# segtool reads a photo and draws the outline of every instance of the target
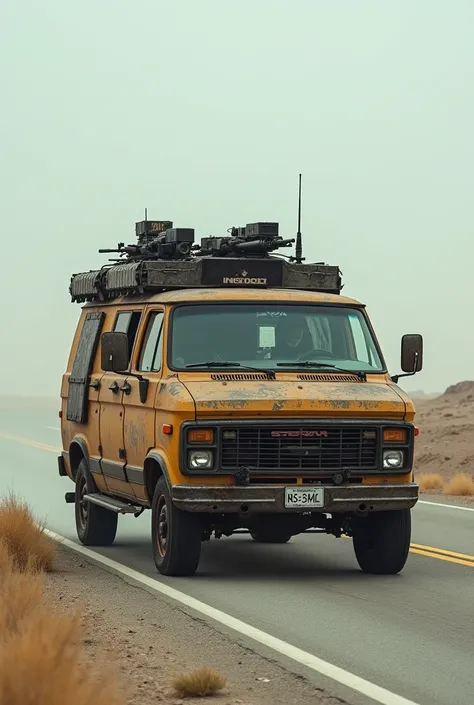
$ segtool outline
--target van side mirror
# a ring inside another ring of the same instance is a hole
[[[404,374],[391,376],[393,382],[398,383],[398,380],[402,377],[413,376],[422,369],[423,363],[423,339],[421,335],[417,334],[407,334],[402,337],[401,346],[401,366]]]
[[[102,334],[101,339],[101,367],[103,371],[120,372],[124,372],[128,370],[129,350],[128,338],[126,334],[121,332],[107,332]]]
[[[415,374],[417,372],[421,371],[423,364],[423,339],[421,335],[417,334],[410,334],[402,336],[401,351],[401,365],[403,372]]]

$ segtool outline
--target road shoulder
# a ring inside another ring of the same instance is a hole
[[[335,705],[342,702],[340,698],[332,697],[302,677],[287,670],[279,664],[263,657],[248,647],[214,629],[205,622],[186,613],[179,606],[171,604],[163,596],[152,594],[95,565],[63,546],[59,548],[55,571],[47,577],[47,595],[52,604],[71,614],[79,610],[83,616],[85,632],[85,649],[88,657],[97,664],[115,667],[123,684],[129,705],[148,705],[152,702],[173,703],[181,702],[172,692],[171,685],[174,677],[201,666],[211,667],[227,679],[228,685],[224,694],[212,699],[217,705],[286,705],[290,702],[294,705]]]

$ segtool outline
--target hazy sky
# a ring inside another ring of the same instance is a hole
[[[407,389],[442,390],[447,384],[474,376],[474,328],[468,307],[473,304],[474,48],[474,3],[470,0],[285,0],[81,0],[3,0],[0,11],[1,133],[0,173],[2,334],[0,357],[3,394],[57,394],[80,308],[69,301],[70,274],[96,267],[105,260],[96,249],[134,241],[134,225],[147,205],[150,218],[173,220],[177,226],[195,227],[197,238],[256,220],[277,220],[285,237],[295,235],[297,174],[303,172],[303,224],[305,253],[309,261],[323,261],[341,266],[347,294],[365,302],[393,374],[399,371],[400,335],[417,331],[425,336],[425,370],[405,384]]]

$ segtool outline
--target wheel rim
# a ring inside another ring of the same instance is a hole
[[[168,524],[168,515],[167,506],[165,498],[161,496],[158,504],[157,521],[157,532],[156,530],[158,552],[162,558],[166,556],[168,541],[168,533],[169,529]]]
[[[81,529],[85,530],[87,523],[88,513],[87,502],[83,499],[87,493],[87,487],[86,480],[83,476],[80,481],[79,494],[80,492],[80,498],[78,506],[78,516]]]

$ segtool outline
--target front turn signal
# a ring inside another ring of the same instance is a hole
[[[394,429],[385,429],[383,433],[383,439],[385,443],[390,443],[397,442],[402,443],[406,442],[407,437],[407,433],[406,429],[392,428]]]
[[[214,440],[214,429],[205,429],[197,428],[195,429],[190,429],[188,432],[188,442],[193,443],[212,444]]]

